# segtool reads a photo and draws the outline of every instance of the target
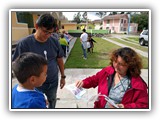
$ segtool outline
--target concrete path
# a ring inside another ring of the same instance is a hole
[[[77,37],[73,37],[70,41],[69,46],[69,51],[66,55],[66,58],[64,58],[64,63],[65,63],[68,57],[69,56],[72,49],[77,39]]]

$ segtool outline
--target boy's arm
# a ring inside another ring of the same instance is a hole
[[[96,42],[93,38],[92,41],[96,43]]]

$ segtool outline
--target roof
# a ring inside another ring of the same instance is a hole
[[[91,21],[94,23],[101,23],[101,20],[93,20],[95,21]]]
[[[64,23],[60,23],[63,25],[66,25],[77,24],[76,22],[68,22]]]
[[[128,15],[126,14],[117,14],[115,15],[109,15],[104,17],[103,20],[107,20],[116,19],[124,18],[124,17],[128,18]]]

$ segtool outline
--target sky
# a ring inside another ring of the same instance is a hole
[[[67,20],[73,20],[73,16],[79,12],[63,12],[63,15],[69,19]],[[95,12],[87,12],[88,16],[88,20],[89,19],[93,21],[94,20],[101,19],[99,17],[95,15]],[[83,13],[84,12],[81,12],[81,16]]]

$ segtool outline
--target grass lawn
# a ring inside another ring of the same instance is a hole
[[[108,38],[110,39],[123,44],[129,46],[133,47],[142,51],[147,52],[148,52],[148,47],[141,46],[138,44],[136,45],[131,43],[125,42],[121,40],[120,40],[117,38]]]
[[[132,42],[137,44],[138,46],[139,44],[139,37],[125,37],[127,38],[122,38],[123,40]]]
[[[110,42],[109,42],[97,37],[92,38],[98,43],[94,43],[94,51],[95,52],[86,54],[88,55],[88,59],[86,60],[85,61],[82,57],[82,50],[80,40],[79,38],[77,39],[75,44],[71,51],[70,55],[67,60],[65,64],[65,68],[103,68],[109,65],[110,60],[109,59],[109,54],[114,50],[118,48],[120,48],[120,46],[114,44]],[[148,59],[143,57],[142,57],[144,64],[144,68],[148,68]]]
[[[134,41],[138,41],[136,42],[139,43],[139,36],[137,37],[126,37],[129,39]]]

